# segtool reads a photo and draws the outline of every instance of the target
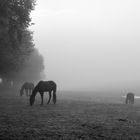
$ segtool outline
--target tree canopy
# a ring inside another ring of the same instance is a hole
[[[32,23],[31,24],[31,19],[30,14],[32,10],[34,10],[35,5],[36,1],[34,0],[0,0],[0,77],[3,78],[8,78],[13,77],[13,73],[19,73],[24,70],[27,65],[27,63],[30,58],[37,51],[34,47],[33,38],[33,32],[31,32],[28,28]],[[40,64],[43,65],[43,59],[38,52],[36,59],[42,59]],[[44,67],[42,66],[41,67],[40,71],[42,71]]]

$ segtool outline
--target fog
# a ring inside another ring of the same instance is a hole
[[[140,34],[140,0],[97,0],[99,1],[91,0],[73,0],[69,1],[63,0],[59,1],[55,0],[47,1],[49,0],[37,0],[37,4],[34,10],[31,15],[32,16],[32,20],[35,24],[31,28],[34,32],[34,40],[36,48],[38,48],[40,53],[44,56],[45,71],[46,77],[43,78],[46,80],[53,80],[57,82],[59,90],[88,90],[92,91],[111,90],[117,90],[121,92],[125,92],[130,91],[139,92],[140,88],[140,40],[139,42]]]
[[[28,56],[26,56],[26,59],[22,65],[20,69],[21,70],[16,71],[12,71],[12,70],[8,73],[7,71],[7,75],[1,74],[2,78],[0,78],[0,90],[2,91],[1,95],[3,94],[7,95],[16,95],[18,93],[19,95],[19,89],[21,89],[22,85],[26,82],[30,82],[34,84],[35,86],[38,82],[38,81],[42,80],[42,79],[45,75],[43,69],[44,71],[44,63],[42,55],[39,52],[36,48],[31,52],[32,53]],[[13,93],[11,94],[11,91],[13,91]],[[10,69],[9,67],[8,71]],[[7,92],[8,90],[8,94]]]

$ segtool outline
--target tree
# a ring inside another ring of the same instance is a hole
[[[34,82],[32,81],[36,82],[35,81],[37,82],[38,80],[43,78],[44,76],[42,70],[43,72],[44,66],[44,61],[42,56],[37,49],[34,49],[28,58],[24,61],[23,68],[21,71],[17,72],[13,72],[12,76],[11,74],[11,79],[16,80],[14,81],[19,81],[23,83],[23,82],[27,81]]]
[[[15,74],[20,73],[25,67],[25,66],[35,50],[33,40],[33,34],[32,32],[28,30],[28,28],[31,24],[30,12],[34,9],[36,0],[0,0],[0,78],[7,79],[11,80]]]
[[[25,57],[25,55],[29,55],[33,49],[32,34],[31,32],[27,30],[27,28],[30,24],[31,20],[30,15],[31,10],[33,10],[35,5],[35,0],[1,0],[0,3],[0,69],[0,75],[6,75],[13,71],[17,71],[21,66]]]

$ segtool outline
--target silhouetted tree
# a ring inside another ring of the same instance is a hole
[[[23,69],[17,72],[13,72],[11,76],[10,75],[10,79],[11,79],[15,81],[19,81],[18,82],[22,83],[26,81],[33,82],[37,82],[38,80],[43,78],[44,76],[42,70],[43,72],[44,67],[44,63],[42,55],[39,53],[37,49],[34,49],[32,52],[24,62],[23,67]]]
[[[21,58],[21,55],[29,54],[29,52],[31,52],[33,45],[32,40],[32,36],[30,31],[27,31],[27,27],[29,26],[31,21],[30,14],[31,10],[33,10],[35,5],[35,0],[0,0],[0,75],[6,75],[11,72],[9,71],[18,70],[19,67],[20,69],[21,63],[22,65],[21,60],[24,58]]]
[[[28,30],[28,27],[32,24],[31,21],[30,13],[34,8],[35,4],[35,0],[0,0],[0,77],[4,80],[9,81],[13,79],[13,75],[17,74],[15,73],[20,73],[25,67],[25,66],[32,55],[36,50],[34,47],[32,32]],[[40,56],[36,58],[40,59]]]

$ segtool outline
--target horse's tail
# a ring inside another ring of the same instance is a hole
[[[56,87],[57,89],[56,84],[53,90],[53,101],[55,105],[56,102]]]

